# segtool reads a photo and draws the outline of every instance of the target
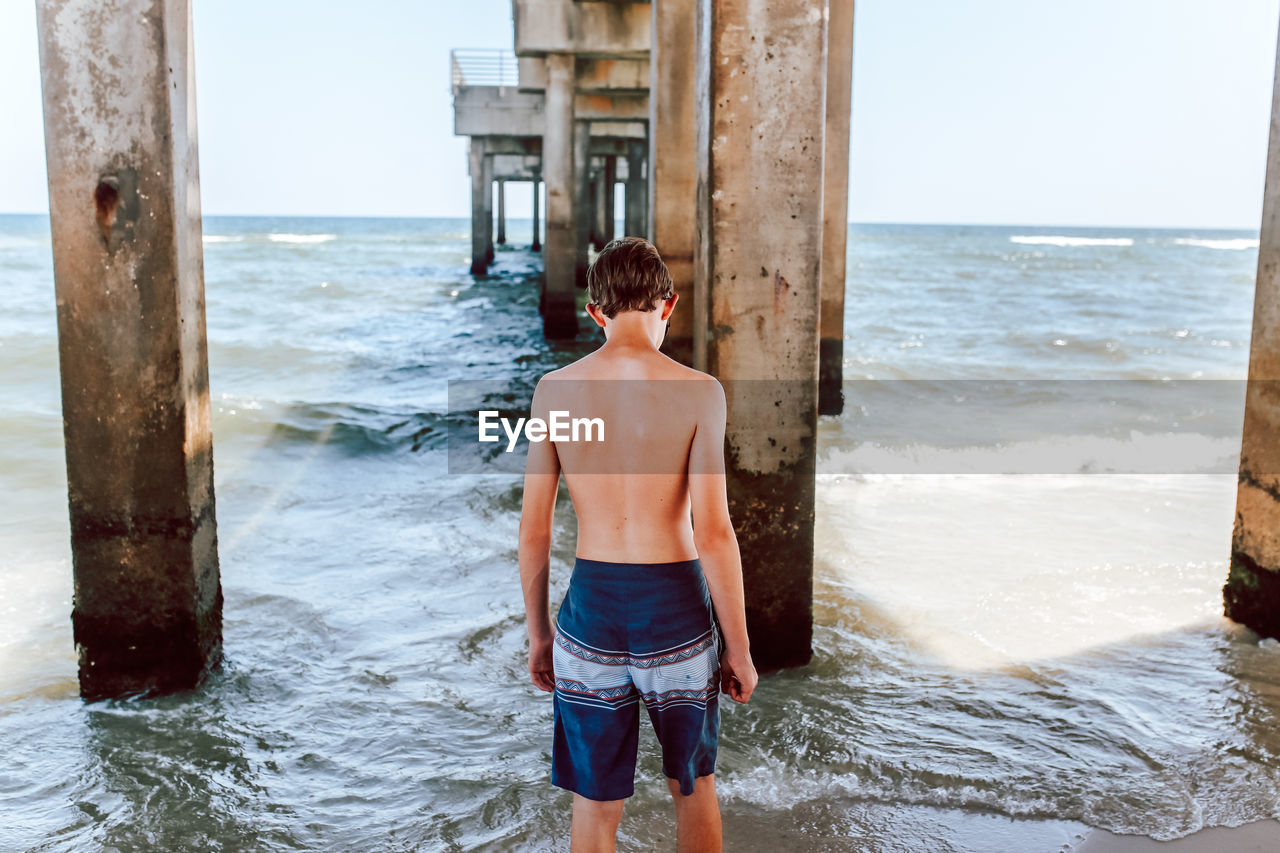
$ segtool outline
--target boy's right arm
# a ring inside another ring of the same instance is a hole
[[[747,631],[740,553],[728,509],[724,464],[724,440],[726,421],[726,403],[723,389],[718,381],[711,379],[708,394],[703,395],[690,451],[688,473],[694,541],[725,641],[726,648],[723,663],[722,686],[732,699],[741,703],[747,702],[757,683],[758,677],[751,659]]]

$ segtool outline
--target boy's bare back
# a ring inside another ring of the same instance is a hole
[[[690,456],[696,469],[700,452],[722,453],[722,435],[711,421],[722,393],[714,378],[683,365],[653,349],[636,347],[610,352],[606,347],[544,377],[535,396],[535,408],[566,411],[573,417],[600,418],[604,424],[604,441],[553,442],[578,519],[577,556],[587,559],[637,563],[661,563],[697,558],[691,522]]]

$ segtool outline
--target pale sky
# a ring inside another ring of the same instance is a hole
[[[853,221],[1257,228],[1260,215],[1280,0],[856,0],[850,217]],[[464,139],[452,136],[448,51],[453,47],[510,48],[512,39],[509,0],[371,0],[360,4],[301,0],[194,0],[201,187],[205,214],[467,216],[470,210]],[[48,211],[34,0],[3,0],[0,20],[0,212]],[[529,191],[519,186],[508,196],[512,215],[527,215]]]

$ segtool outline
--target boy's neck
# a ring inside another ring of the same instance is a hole
[[[628,317],[624,319],[622,314],[611,323],[612,327],[606,335],[606,341],[602,348],[612,351],[620,351],[626,349],[637,349],[654,351],[658,349],[654,342],[648,325],[643,317]]]

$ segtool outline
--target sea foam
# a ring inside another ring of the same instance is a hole
[[[1259,239],[1252,238],[1205,239],[1199,238],[1176,238],[1174,244],[1213,249],[1230,250],[1238,250],[1255,249],[1259,247]]]
[[[267,236],[271,242],[297,243],[304,244],[309,243],[321,243],[330,241],[336,239],[336,234],[310,234],[274,233]]]
[[[1027,245],[1050,245],[1064,247],[1095,246],[1133,246],[1133,238],[1107,238],[1079,237],[1055,235],[1016,235],[1010,237],[1010,242]]]

